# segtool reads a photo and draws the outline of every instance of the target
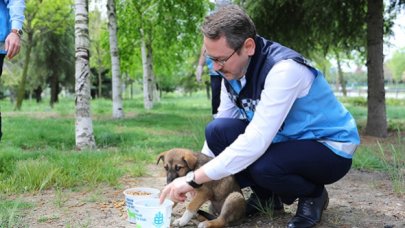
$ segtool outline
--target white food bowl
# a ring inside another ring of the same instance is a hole
[[[128,217],[128,221],[131,223],[136,223],[136,216],[134,204],[134,201],[144,199],[153,199],[153,198],[157,199],[159,196],[160,190],[158,189],[146,187],[134,187],[136,188],[131,188],[127,189],[123,192],[125,196],[125,199]]]

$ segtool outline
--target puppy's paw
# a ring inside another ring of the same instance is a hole
[[[182,220],[182,218],[177,218],[179,219],[174,220],[172,224],[174,227],[182,227],[186,225],[187,225],[188,221]]]
[[[179,219],[175,219],[172,224],[174,227],[181,227],[180,222],[181,218],[177,218]]]
[[[208,228],[208,224],[205,220],[205,222],[200,222],[198,226],[198,228]]]
[[[189,212],[191,211],[186,210],[184,214],[183,213],[182,217],[177,219],[173,221],[172,225],[176,227],[181,227],[186,225],[192,218],[194,214],[195,213]]]

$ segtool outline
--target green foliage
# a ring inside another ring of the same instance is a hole
[[[74,67],[72,63],[74,60],[73,50],[74,52],[74,32],[73,28],[74,23],[72,1],[68,0],[27,0],[25,14],[26,19],[23,28],[24,32],[21,52],[18,56],[18,61],[13,61],[10,67],[10,71],[2,76],[9,90],[15,91],[18,84],[24,96],[24,92],[31,93],[37,88],[40,94],[48,85],[54,83],[54,88],[60,84],[68,87],[72,85],[72,78]]]
[[[65,34],[67,28],[74,24],[73,11],[73,0],[28,0],[26,6],[26,12],[32,20],[32,27],[39,30],[38,32],[49,32],[51,31],[56,34],[61,35]]]
[[[20,79],[21,81],[21,76],[23,69],[23,57],[25,50],[26,49],[21,49],[20,53],[10,61],[5,60],[3,64],[3,72],[1,77],[0,78],[0,93],[4,93],[9,96],[9,92],[7,92],[7,88],[8,89],[14,90],[18,86]]]
[[[111,62],[109,42],[108,21],[102,17],[101,13],[97,8],[96,10],[89,12],[89,17],[90,55],[90,64],[92,76],[92,84],[98,86],[98,80],[99,72],[103,80],[106,74],[111,79]],[[111,91],[111,88],[102,88],[107,91]]]
[[[122,72],[126,72],[133,79],[142,77],[141,46],[140,40],[141,40],[140,30],[143,29],[145,42],[151,44],[153,52],[153,70],[160,87],[169,90],[178,85],[181,78],[189,75],[194,72],[194,68],[198,58],[202,40],[198,27],[207,11],[209,2],[207,0],[201,1],[151,0],[134,1],[126,0],[117,2],[118,31],[119,47],[121,59]]]
[[[328,53],[331,48],[341,48],[342,51],[347,50],[359,49],[363,47],[363,52],[366,41],[366,0],[348,1],[330,1],[326,0],[318,1],[309,0],[303,1],[292,1],[282,0],[276,1],[260,0],[258,1],[242,1],[257,27],[259,34],[293,48],[306,56],[310,56],[315,52]]]
[[[367,83],[367,72],[363,71],[358,71],[360,72],[345,72],[345,80],[347,81],[347,85],[363,85]]]
[[[184,77],[180,82],[180,84],[184,90],[184,93],[189,94],[190,94],[197,91],[198,89],[198,84],[195,79],[194,75],[190,75],[189,77]]]
[[[403,48],[394,52],[394,53],[392,57],[387,63],[388,68],[392,74],[394,80],[398,82],[401,81],[405,81],[405,48]]]
[[[279,0],[275,1],[267,0],[238,0],[237,3],[241,4],[252,18],[256,25],[258,33],[263,36],[270,39],[292,48],[305,56],[318,62],[318,66],[324,64],[319,56],[335,55],[335,51],[341,53],[346,57],[355,61],[364,63],[367,43],[367,0],[334,1],[324,0],[309,0],[299,1]],[[393,1],[386,2],[384,17],[384,34],[387,36],[392,35],[393,22],[399,11],[402,1]]]

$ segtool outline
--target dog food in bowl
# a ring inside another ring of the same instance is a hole
[[[134,187],[136,188],[131,188],[127,189],[123,192],[125,196],[125,200],[127,209],[128,217],[128,221],[131,223],[136,223],[136,218],[134,205],[134,201],[142,199],[157,198],[159,197],[160,191],[161,190],[153,188],[145,187]]]
[[[138,190],[134,189],[136,190],[127,190],[126,193],[127,195],[136,196],[150,196],[154,193],[146,191]]]

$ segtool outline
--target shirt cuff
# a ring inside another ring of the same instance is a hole
[[[23,23],[22,23],[19,21],[13,21],[11,24],[11,28],[14,29],[22,30]]]

